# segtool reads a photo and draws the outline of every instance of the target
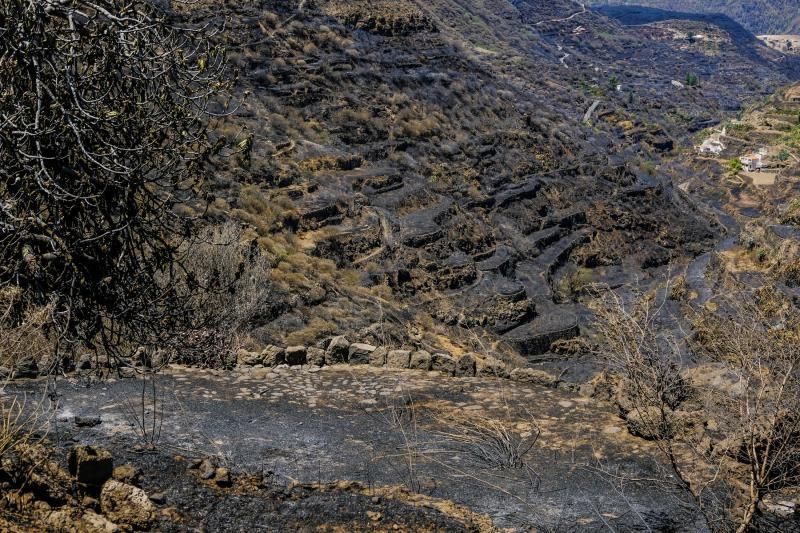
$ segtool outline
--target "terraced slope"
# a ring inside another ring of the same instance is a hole
[[[208,185],[216,198],[210,217],[235,217],[251,225],[253,239],[275,258],[273,308],[254,328],[252,343],[312,343],[332,333],[354,331],[358,338],[457,352],[463,350],[496,351],[501,357],[538,356],[550,350],[552,341],[577,335],[584,326],[586,283],[658,278],[667,262],[686,260],[711,247],[719,232],[659,171],[659,163],[689,135],[797,75],[795,63],[774,63],[780,54],[717,27],[715,48],[665,37],[666,28],[629,28],[571,1],[441,0],[430,2],[307,2],[259,0],[244,3],[193,5],[189,14],[198,22],[230,17],[222,38],[241,74],[241,111],[220,123],[223,133],[252,139],[252,153],[219,168]],[[679,83],[689,71],[699,74],[700,87],[686,87]]]

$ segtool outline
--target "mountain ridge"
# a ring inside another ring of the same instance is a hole
[[[613,6],[618,5],[651,7],[675,11],[710,14],[725,14],[736,20],[753,33],[758,35],[765,34],[795,34],[800,33],[800,7],[796,0],[755,0],[747,2],[728,0],[593,0],[588,3],[594,6]]]

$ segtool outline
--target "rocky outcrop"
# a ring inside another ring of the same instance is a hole
[[[113,522],[127,526],[136,530],[145,530],[149,528],[155,517],[155,507],[143,490],[134,486],[111,479],[103,485],[100,495],[100,506],[104,515]]]

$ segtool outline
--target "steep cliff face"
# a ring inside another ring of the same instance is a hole
[[[717,231],[671,184],[658,168],[676,145],[748,100],[785,83],[793,74],[789,63],[774,63],[779,54],[708,23],[717,39],[709,43],[673,39],[669,26],[630,28],[571,1],[452,0],[383,2],[259,1],[190,7],[197,22],[225,16],[230,20],[221,36],[241,74],[241,111],[220,121],[221,131],[253,139],[250,157],[219,168],[209,186],[217,198],[211,216],[235,216],[250,225],[254,239],[275,258],[273,310],[253,327],[257,342],[313,342],[334,332],[359,331],[361,337],[380,334],[434,349],[491,346],[506,355],[536,355],[551,349],[551,342],[580,333],[589,283],[616,284],[659,277],[666,263],[693,256],[711,245]],[[700,80],[697,86],[685,86],[690,72]],[[459,346],[441,346],[445,337]]]

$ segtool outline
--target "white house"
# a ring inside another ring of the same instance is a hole
[[[716,139],[709,138],[704,141],[698,148],[699,153],[704,154],[704,153],[709,154],[719,155],[725,150],[725,146],[720,140]]]
[[[763,158],[762,154],[758,153],[752,153],[741,156],[739,159],[742,164],[745,171],[749,172],[760,171],[763,166]]]
[[[699,153],[704,154],[710,154],[719,155],[726,149],[726,145],[720,139],[726,135],[726,127],[723,127],[721,132],[717,131],[704,140],[702,144],[696,147]]]

